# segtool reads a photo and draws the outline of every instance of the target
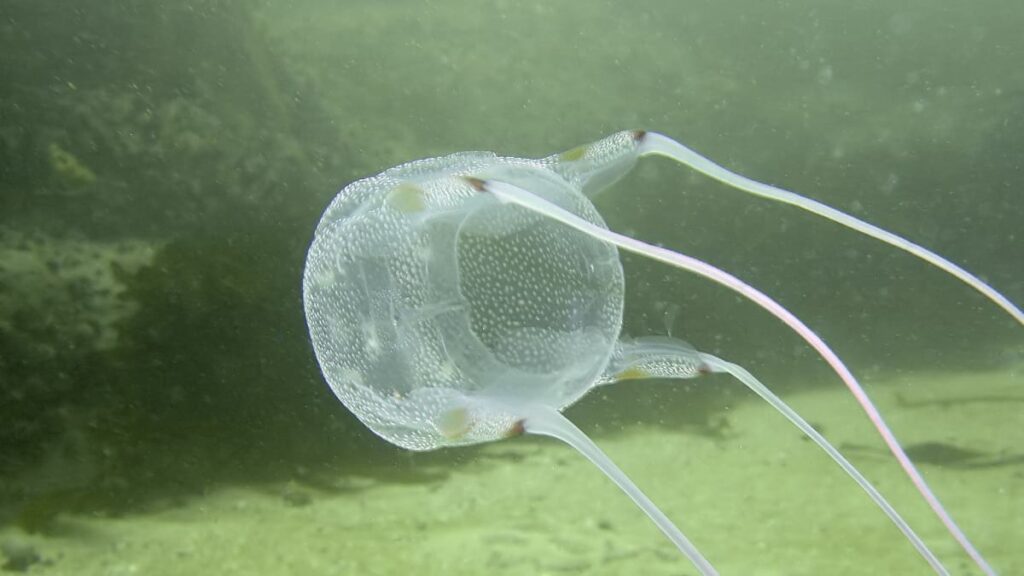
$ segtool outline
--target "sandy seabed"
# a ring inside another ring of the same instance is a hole
[[[0,537],[33,547],[45,560],[28,568],[30,574],[91,576],[216,574],[221,575],[493,575],[632,574],[679,576],[697,573],[636,507],[587,461],[559,442],[545,439],[517,439],[485,446],[470,462],[433,480],[399,483],[346,478],[331,492],[300,485],[218,490],[160,511],[117,518],[62,516],[60,530],[48,536],[20,534],[15,528],[3,528]],[[729,410],[730,432],[724,437],[708,437],[641,425],[596,441],[679,526],[724,575],[779,575],[930,574],[930,569],[875,505],[821,452],[768,406],[749,400]],[[942,500],[1001,575],[1024,574],[1024,389],[1024,373],[1018,369],[999,373],[915,375],[876,384],[869,390],[905,446],[955,447],[979,452],[973,456],[925,450],[919,466]],[[833,390],[789,394],[786,400],[847,454],[905,516],[955,575],[977,573],[914,491],[846,391],[837,385]]]

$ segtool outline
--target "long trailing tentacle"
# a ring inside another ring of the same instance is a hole
[[[737,379],[779,412],[828,455],[843,471],[847,473],[889,518],[937,574],[948,576],[948,571],[917,534],[884,497],[823,435],[816,430],[794,410],[743,367],[709,354],[700,352],[686,342],[671,337],[649,336],[619,342],[603,375],[598,379],[597,384],[602,385],[637,379],[657,378],[690,379],[709,373],[726,373]]]
[[[703,576],[718,576],[718,572],[696,547],[679,529],[599,448],[581,431],[570,421],[554,408],[543,406],[534,406],[529,408],[522,422],[523,432],[554,437],[572,446],[593,463],[613,481],[655,524],[666,536],[693,564]]]
[[[732,187],[763,198],[792,205],[835,222],[907,252],[954,276],[980,293],[1005,311],[1019,323],[1024,324],[1024,312],[1005,296],[965,269],[934,252],[902,237],[817,201],[783,189],[756,181],[731,171],[677,141],[662,134],[640,130],[618,132],[598,141],[538,160],[539,164],[555,172],[590,196],[600,193],[631,170],[639,158],[653,155],[666,157]]]
[[[761,197],[795,206],[838,223],[907,252],[931,264],[957,278],[983,295],[1004,310],[1020,324],[1024,325],[1024,312],[1006,297],[973,274],[935,252],[888,231],[817,201],[786,190],[756,181],[731,171],[715,163],[686,146],[668,137],[657,133],[638,131],[636,134],[639,156],[660,155],[671,159],[730,186]]]
[[[697,353],[712,372],[723,372],[732,375],[777,410],[821,448],[858,484],[897,527],[931,566],[937,574],[948,575],[948,571],[903,518],[896,511],[873,485],[830,443],[806,421],[745,369],[740,366],[705,353]]]

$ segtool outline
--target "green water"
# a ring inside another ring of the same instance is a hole
[[[0,456],[0,543],[10,565],[43,574],[106,573],[158,556],[160,548],[118,539],[135,531],[158,543],[167,525],[195,523],[206,536],[219,525],[283,524],[294,509],[351,511],[364,503],[377,514],[415,517],[430,532],[430,510],[448,505],[473,479],[500,482],[492,498],[536,498],[548,458],[579,459],[532,443],[413,456],[382,443],[349,415],[322,382],[307,340],[299,290],[303,258],[320,212],[343,185],[408,160],[470,149],[524,157],[548,155],[626,128],[661,131],[745,175],[811,196],[919,242],[978,274],[1016,303],[1024,302],[1024,168],[1023,8],[1016,1],[944,2],[477,2],[197,1],[188,3],[0,0]],[[904,254],[803,213],[746,196],[663,160],[649,159],[596,202],[611,228],[712,262],[772,295],[823,335],[861,378],[889,400],[882,408],[905,441],[974,450],[1001,464],[981,470],[935,465],[939,491],[1001,574],[1024,570],[1024,559],[1010,551],[1024,494],[1012,431],[1024,429],[1020,387],[1024,347],[1020,325],[962,284]],[[830,394],[841,386],[806,346],[768,315],[701,279],[627,255],[626,333],[671,334],[747,367],[775,390],[801,395]],[[570,414],[585,430],[631,454],[657,438],[689,440],[725,463],[744,441],[733,413],[751,403],[736,385],[683,384],[611,388],[584,400]],[[650,566],[643,552],[607,563],[594,550],[554,549],[547,531],[582,523],[570,510],[495,541],[486,516],[473,516],[416,556],[424,573],[494,573],[515,569],[551,573],[624,573]],[[881,552],[876,538],[843,537],[843,546],[787,515],[794,541],[744,539],[742,529],[701,510],[696,538],[726,574],[819,574],[871,555],[875,572],[928,569],[906,545]],[[353,521],[344,564],[325,550],[274,549],[278,564],[240,546],[182,545],[203,564],[162,563],[164,573],[390,573],[411,567],[375,560],[383,540],[397,550],[418,533],[403,523]],[[609,522],[635,521],[637,547],[649,546],[666,574],[694,573],[625,500]],[[849,445],[878,445],[870,430],[829,423],[827,402],[806,417]],[[814,489],[816,472],[797,464],[768,470],[791,498]],[[921,512],[924,535],[957,575],[972,573],[938,526]],[[87,556],[90,529],[108,550],[126,541],[120,557]],[[919,504],[897,477],[878,472],[911,512]],[[543,561],[519,564],[500,551],[516,541]],[[686,490],[725,501],[709,473]],[[482,552],[450,567],[440,552],[467,546]],[[238,501],[261,501],[291,504],[233,516]],[[772,515],[801,508],[790,503],[747,520],[771,532]],[[636,479],[656,486],[684,472],[667,468]],[[604,480],[581,464],[580,494]],[[531,471],[529,483],[501,470],[507,459]],[[855,495],[837,508],[879,516]],[[331,534],[330,515],[303,518]],[[254,528],[254,543],[281,536]],[[487,563],[491,544],[506,562]],[[388,489],[401,508],[387,512]],[[608,532],[598,520],[579,529]],[[523,514],[507,504],[491,513]],[[610,488],[594,499],[620,499]],[[822,549],[802,557],[785,550]]]

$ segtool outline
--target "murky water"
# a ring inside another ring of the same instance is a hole
[[[694,2],[263,2],[6,2],[0,6],[0,390],[0,542],[7,567],[39,573],[402,573],[693,573],[636,510],[578,457],[551,444],[515,441],[474,450],[411,455],[384,444],[353,419],[322,383],[307,340],[299,294],[303,256],[321,210],[342,185],[407,160],[470,149],[537,157],[632,127],[662,131],[741,173],[821,200],[919,242],[975,272],[1018,304],[1024,300],[1022,172],[1024,77],[1017,2]],[[751,198],[665,161],[650,158],[596,202],[611,228],[712,262],[769,293],[823,335],[868,387],[945,502],[1002,575],[1024,569],[1010,546],[1020,532],[1022,469],[1009,434],[1022,428],[1022,327],[962,284],[895,250],[797,211]],[[610,388],[575,407],[571,415],[684,525],[724,574],[864,573],[927,573],[927,567],[844,478],[735,384],[718,381]],[[915,497],[824,363],[773,318],[701,279],[626,255],[626,333],[635,336],[669,333],[747,367],[795,404],[881,486],[956,575],[974,572]],[[551,485],[572,487],[551,496],[559,507],[538,503]]]

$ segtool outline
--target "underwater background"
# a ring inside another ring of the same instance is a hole
[[[0,0],[0,562],[6,571],[40,574],[695,574],[694,570],[599,472],[566,447],[533,438],[422,454],[404,452],[371,434],[335,399],[320,375],[305,329],[300,290],[304,256],[321,212],[343,185],[406,161],[470,149],[537,158],[634,127],[665,133],[739,173],[815,198],[920,243],[972,271],[1019,305],[1024,299],[1024,6],[1014,0],[865,2],[814,1],[718,2],[199,0],[189,2]],[[1001,574],[1024,574],[1024,391],[1024,337],[1014,320],[956,280],[901,252],[803,212],[737,192],[666,160],[648,159],[595,202],[611,229],[712,262],[771,295],[822,335],[865,384],[956,518]],[[927,574],[929,569],[858,490],[794,430],[729,378],[638,384],[600,389],[568,412],[687,533],[725,574]],[[913,493],[836,377],[796,335],[750,303],[693,275],[623,254],[627,288],[624,334],[671,334],[745,367],[793,404],[866,471],[956,574],[973,574],[971,566]]]

